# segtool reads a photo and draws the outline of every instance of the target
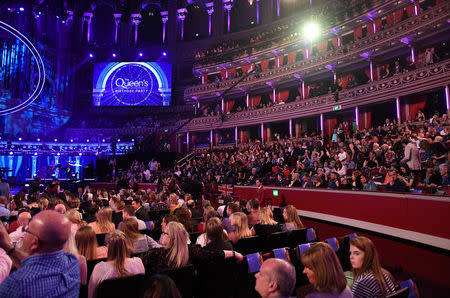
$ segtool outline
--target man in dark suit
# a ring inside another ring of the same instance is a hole
[[[140,199],[136,198],[132,200],[132,205],[136,211],[135,214],[136,217],[141,220],[145,222],[150,220],[149,217],[148,211],[143,208],[145,207],[142,207],[142,203],[141,203]]]

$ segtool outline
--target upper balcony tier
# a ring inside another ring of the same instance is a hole
[[[363,61],[369,57],[373,60],[378,58],[382,58],[387,52],[394,51],[406,46],[405,41],[412,46],[424,39],[434,35],[448,33],[449,27],[448,19],[450,10],[450,2],[446,1],[416,16],[407,19],[394,25],[390,28],[367,36],[348,45],[345,49],[341,47],[333,51],[331,50],[304,60],[281,66],[277,68],[266,70],[260,73],[258,77],[251,75],[240,82],[227,96],[242,95],[243,91],[249,93],[260,88],[270,82],[272,86],[294,81],[299,81],[299,77],[304,80],[322,71],[331,65],[335,68],[341,68],[345,66]],[[215,98],[223,92],[238,82],[242,78],[236,78],[219,82],[203,84],[186,88],[184,95],[187,99],[193,98],[202,99]]]
[[[195,74],[208,73],[212,71],[217,71],[218,68],[239,66],[240,63],[248,63],[249,58],[253,63],[273,56],[273,51],[281,53],[294,46],[299,49],[298,41],[302,38],[301,25],[316,12],[320,12],[320,8],[314,8],[305,11],[295,16],[260,27],[258,31],[254,32],[250,30],[243,36],[241,31],[228,38],[240,46],[227,48],[219,47],[206,49],[212,51],[217,50],[216,54],[209,54],[207,57],[197,58],[194,64],[194,70]],[[318,14],[317,21],[321,20],[321,26],[324,27],[321,34],[322,38],[335,37],[339,34],[349,32],[355,28],[364,25],[368,25],[377,20],[381,20],[390,14],[392,15],[408,6],[415,6],[408,1],[380,1],[366,1],[364,8],[362,6],[356,8],[359,4],[355,1],[350,2],[349,7],[344,8],[340,11],[331,12],[327,11],[325,16]],[[249,36],[256,36],[262,33],[266,35],[261,40],[249,41]]]
[[[213,129],[218,129],[252,125],[271,122],[298,118],[332,112],[334,107],[337,105],[343,110],[378,102],[392,100],[398,97],[446,86],[450,83],[450,60],[446,60],[414,71],[408,72],[343,91],[340,94],[341,101],[336,102],[332,94],[325,95],[308,99],[287,103],[279,104],[275,106],[229,114],[224,118],[217,116],[203,117],[194,119],[187,125],[183,129],[183,131],[205,131]]]

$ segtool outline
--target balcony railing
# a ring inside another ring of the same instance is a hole
[[[447,1],[414,17],[409,18],[396,24],[392,27],[386,30],[375,33],[346,46],[347,51],[344,54],[343,47],[333,51],[329,51],[317,56],[291,64],[285,65],[278,68],[266,70],[260,74],[258,79],[252,76],[245,79],[236,87],[245,90],[251,90],[253,87],[265,85],[266,82],[271,81],[284,82],[282,80],[291,79],[297,74],[305,74],[313,72],[317,70],[323,70],[326,65],[348,61],[364,53],[377,49],[382,49],[390,47],[404,37],[416,34],[435,27],[447,22],[450,8],[450,2]],[[240,77],[222,82],[197,85],[185,89],[185,98],[190,98],[194,96],[200,98],[206,98],[215,97],[217,93],[225,90],[238,81]]]
[[[394,99],[394,98],[433,89],[437,87],[443,87],[450,84],[450,60],[446,60],[414,71],[407,72],[340,92],[340,99],[337,103],[332,94],[325,95],[308,99],[278,105],[265,108],[228,114],[223,120],[220,116],[203,117],[194,119],[187,125],[183,129],[183,131],[203,131],[213,129],[218,129],[252,125],[276,121],[292,119],[325,113],[332,112],[334,106],[340,105],[342,109],[346,109]]]

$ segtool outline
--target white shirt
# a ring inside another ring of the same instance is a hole
[[[10,258],[3,249],[0,248],[0,285],[9,275],[12,264],[12,260]]]
[[[23,247],[22,246],[23,240],[25,236],[26,232],[25,231],[24,232],[25,228],[21,226],[19,226],[15,231],[9,234],[9,236],[11,240],[11,242],[17,246],[19,248]]]

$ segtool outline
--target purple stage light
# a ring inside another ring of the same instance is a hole
[[[19,10],[19,11],[23,12],[25,10],[24,7],[20,7]]]
[[[20,137],[17,139],[20,141],[22,141],[22,138]]]
[[[55,138],[54,141],[55,142],[59,141]]]
[[[120,142],[122,140],[118,139],[117,138],[117,142]]]
[[[116,53],[112,53],[112,56],[115,57],[117,56]]]
[[[73,139],[71,139],[70,142],[73,142]]]
[[[91,140],[87,139],[86,142],[89,142]]]
[[[80,156],[83,154],[80,152],[79,155]]]
[[[89,53],[89,57],[92,58],[95,56],[91,53]]]
[[[57,153],[57,156],[60,156],[60,153]]]
[[[163,52],[163,56],[167,56],[167,53],[165,52]]]
[[[141,53],[140,51],[139,56],[142,57],[143,55],[142,51]]]
[[[13,155],[13,152],[8,153],[11,155]]]
[[[35,156],[39,154],[37,153],[36,151],[34,154]]]

